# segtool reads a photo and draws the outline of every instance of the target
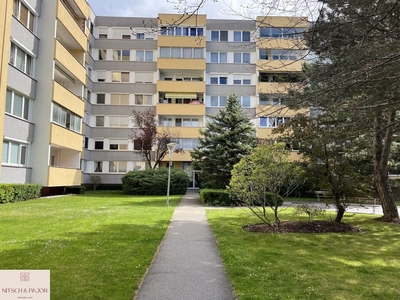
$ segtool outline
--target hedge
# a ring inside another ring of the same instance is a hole
[[[232,200],[227,190],[217,189],[201,189],[200,192],[200,200],[201,200],[203,204],[213,206],[230,206],[237,205],[236,201]]]
[[[163,168],[161,169],[152,169],[140,171],[130,171],[122,177],[122,185],[124,194],[139,195],[167,195],[168,177],[168,168]],[[177,194],[184,195],[187,191],[189,181],[189,177],[186,172],[181,170],[171,169],[170,195]]]
[[[41,186],[37,184],[0,184],[0,203],[10,203],[24,201],[32,199],[36,199],[40,197]]]

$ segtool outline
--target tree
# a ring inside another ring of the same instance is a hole
[[[218,114],[214,116],[207,116],[211,119],[207,124],[205,130],[200,130],[200,134],[204,137],[199,137],[199,144],[192,153],[192,158],[195,168],[201,170],[200,178],[202,181],[202,185],[212,188],[220,188],[224,189],[229,183],[233,166],[240,161],[240,159],[250,153],[256,145],[255,130],[249,119],[241,109],[237,96],[232,95],[228,97],[227,103],[225,108],[220,110]]]
[[[374,183],[382,205],[385,219],[392,220],[399,217],[397,209],[390,189],[388,175],[388,166],[395,129],[399,120],[395,113],[400,109],[400,83],[399,79],[400,59],[400,44],[398,40],[400,36],[400,2],[388,0],[377,1],[357,0],[325,0],[318,19],[308,31],[305,36],[306,41],[311,50],[316,54],[317,58],[311,67],[305,69],[305,85],[303,91],[294,93],[285,99],[290,108],[311,107],[317,107],[320,114],[340,113],[346,115],[346,122],[352,130],[348,132],[348,139],[353,141],[356,132],[368,141],[373,165]]]
[[[368,160],[369,152],[365,152],[365,139],[361,138],[350,138],[349,132],[354,133],[345,115],[336,113],[330,114],[325,113],[312,117],[299,114],[294,117],[288,122],[275,131],[283,133],[280,139],[295,146],[306,161],[306,172],[317,176],[319,180],[318,185],[319,189],[328,190],[332,196],[337,210],[335,222],[341,222],[346,208],[349,197],[360,196],[366,196],[369,191],[371,191],[369,173],[364,166],[365,160],[369,166]],[[360,165],[365,168],[359,168]]]
[[[176,138],[172,136],[170,132],[166,131],[159,131],[155,111],[149,108],[143,111],[141,110],[133,110],[131,118],[133,120],[134,126],[132,129],[131,139],[133,139],[135,151],[139,153],[151,169],[155,169],[160,166],[163,159],[168,152],[167,143],[176,142]],[[176,154],[184,151],[183,150],[179,147],[175,149]]]
[[[290,194],[300,187],[304,181],[304,173],[301,167],[294,162],[290,161],[289,156],[290,151],[285,150],[285,143],[279,143],[275,144],[261,144],[249,155],[241,159],[239,163],[234,166],[230,183],[230,191],[234,197],[240,200],[263,222],[271,226],[274,225],[279,226],[280,221],[279,216],[279,207],[282,202],[282,198]],[[273,213],[273,218],[270,217],[268,213],[269,208]]]

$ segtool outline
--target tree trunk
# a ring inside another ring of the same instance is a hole
[[[337,214],[335,220],[335,222],[341,223],[342,218],[343,218],[345,212],[345,208],[344,207],[341,203],[337,203],[336,208],[337,206]]]
[[[387,168],[391,145],[393,140],[394,126],[396,112],[394,110],[389,112],[386,126],[383,126],[384,115],[382,111],[377,111],[374,116],[373,147],[374,182],[383,210],[383,218],[389,221],[400,217],[390,188]]]

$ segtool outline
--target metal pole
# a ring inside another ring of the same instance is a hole
[[[171,168],[171,161],[172,155],[170,155],[169,166],[168,179],[167,194],[166,206],[168,207],[169,205],[169,198],[170,188],[170,184]]]

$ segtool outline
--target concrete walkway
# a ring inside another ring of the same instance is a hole
[[[181,200],[173,215],[172,220],[159,250],[152,265],[145,276],[143,281],[135,298],[137,300],[215,300],[235,300],[230,283],[227,278],[218,252],[216,242],[205,215],[205,209],[200,203],[198,191],[189,191]]]

